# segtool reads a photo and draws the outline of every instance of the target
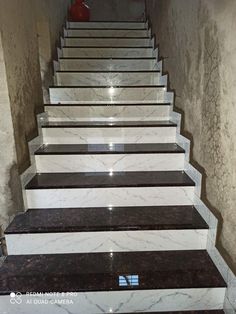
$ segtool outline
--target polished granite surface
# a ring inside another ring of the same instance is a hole
[[[35,155],[64,155],[69,154],[67,155],[78,154],[133,154],[156,153],[184,153],[185,151],[181,147],[173,143],[149,144],[143,143],[145,144],[63,144],[59,145],[55,144],[43,145],[35,152]]]
[[[13,291],[17,291],[22,293],[31,292],[49,292],[110,291],[125,290],[156,289],[200,288],[225,287],[225,283],[206,251],[162,251],[160,252],[98,253],[80,254],[7,256],[0,270],[0,294],[8,294]],[[138,284],[134,285],[130,283],[128,279],[130,275],[138,276]],[[127,286],[119,286],[120,277],[127,279]]]
[[[96,188],[129,187],[134,187],[177,186],[195,186],[194,182],[184,171],[162,171],[140,172],[95,172],[73,173],[42,173],[36,174],[30,182],[26,185],[26,189],[46,189],[55,188],[59,189],[68,188]]]
[[[52,107],[56,107],[60,106],[67,107],[81,107],[86,106],[84,107],[90,106],[94,107],[95,106],[113,106],[111,107],[118,106],[146,106],[144,105],[151,106],[171,106],[171,103],[150,103],[146,104],[142,103],[136,103],[118,104],[110,104],[106,102],[104,103],[100,103],[100,102],[98,103],[91,104],[75,103],[62,103],[64,104],[58,103],[48,103],[43,106],[48,107],[48,106]]]
[[[61,122],[45,122],[42,126],[43,128],[47,127],[48,128],[55,128],[59,127],[66,128],[86,127],[90,128],[113,127],[174,127],[178,126],[174,123],[170,121],[115,121],[111,122],[101,121],[63,121]]]
[[[187,311],[165,312],[137,312],[140,314],[224,314],[224,311],[222,310],[211,310],[207,311]],[[121,313],[124,314],[136,314],[134,313]]]
[[[75,232],[114,231],[154,230],[207,229],[208,226],[193,206],[157,206],[155,207],[120,207],[98,208],[70,208],[48,209],[32,209],[23,214],[17,215],[4,234],[31,233]]]

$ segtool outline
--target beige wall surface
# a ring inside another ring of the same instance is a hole
[[[176,97],[175,102],[176,108],[184,113],[184,131],[193,141],[192,161],[204,169],[204,185],[203,198],[220,220],[217,246],[231,267],[236,271],[236,140],[236,125],[235,121],[236,113],[236,42],[235,38],[236,30],[236,0],[146,0],[147,10],[160,50],[160,54],[164,59],[164,70],[170,73],[170,87],[175,90]]]
[[[86,0],[86,3],[90,6],[91,12],[91,20],[96,21],[143,21],[145,18],[145,0]]]
[[[67,14],[67,10],[70,0],[0,0],[0,39],[1,43],[0,48],[0,110],[1,124],[0,126],[1,170],[0,183],[1,192],[0,201],[0,224],[3,230],[7,224],[11,216],[18,210],[23,210],[21,190],[18,174],[26,170],[30,163],[28,148],[28,141],[37,135],[37,126],[35,113],[41,111],[43,106],[43,97],[41,75],[44,89],[50,84],[52,71],[52,56],[55,55],[56,43],[59,38],[59,33],[61,30]]]

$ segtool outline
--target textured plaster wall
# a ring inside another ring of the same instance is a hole
[[[41,112],[43,105],[43,97],[41,75],[45,73],[46,78],[42,75],[43,84],[46,89],[51,79],[52,68],[51,59],[55,52],[56,43],[67,13],[67,7],[71,0],[9,0],[11,1],[0,0],[0,36],[1,40],[0,55],[0,145],[1,150],[0,161],[1,165],[0,180],[0,224],[5,228],[11,216],[19,210],[23,210],[21,189],[19,175],[29,166],[30,162],[28,148],[28,141],[37,135],[36,112]]]
[[[160,50],[160,54],[164,59],[164,69],[170,73],[170,85],[176,94],[175,107],[184,113],[184,132],[193,140],[192,161],[204,169],[204,186],[203,197],[220,220],[217,246],[232,268],[236,271],[236,127],[235,121],[236,103],[236,43],[235,39],[236,29],[236,0],[146,0],[147,9]]]
[[[87,4],[91,7],[91,20],[102,21],[143,21],[145,16],[145,0],[86,0]]]

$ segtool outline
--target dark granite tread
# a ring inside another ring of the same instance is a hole
[[[195,184],[190,177],[188,177],[186,173],[182,171],[154,171],[148,172],[116,172],[112,173],[106,172],[95,172],[73,173],[44,173],[36,174],[32,180],[27,184],[26,189],[62,189],[85,188],[104,188],[135,187],[149,187],[184,186],[195,186]]]
[[[148,36],[132,37],[134,36],[130,37],[123,36],[117,37],[112,36],[114,37],[109,36],[111,37],[105,36],[85,36],[87,37],[81,36],[65,36],[64,39],[72,39],[70,38],[75,39],[136,39],[134,40],[139,39],[150,39],[150,40],[152,39]],[[110,30],[109,28],[108,30]]]
[[[118,31],[148,31],[148,29],[146,28],[139,28],[141,29],[137,28],[138,29],[130,28],[124,28],[126,29],[122,28],[123,29],[115,28],[85,28],[81,29],[77,28],[69,28],[66,30],[84,30],[88,31],[92,30],[96,30],[111,31],[115,31],[113,30]],[[135,36],[134,38],[136,38]]]
[[[72,57],[60,57],[59,60],[68,60],[72,59],[85,60],[112,60],[110,61],[117,60],[151,60],[155,61],[157,59],[154,57],[136,57],[138,58],[130,57],[125,58],[119,57],[74,57],[70,56]]]
[[[158,73],[161,71],[159,70],[109,70],[111,71],[107,70],[103,71],[104,70],[81,70],[59,70],[55,72],[58,73],[79,73],[77,74],[84,73],[117,73]]]
[[[123,127],[121,128],[128,127],[175,127],[178,125],[177,124],[170,121],[114,121],[110,122],[104,121],[62,121],[58,122],[45,122],[42,126],[42,128],[59,128],[57,127],[66,128],[110,128]]]
[[[171,103],[136,103],[118,104],[100,103],[91,104],[83,103],[85,104],[77,103],[64,103],[66,104],[60,103],[57,104],[53,103],[47,103],[43,105],[45,106],[49,106],[53,107],[62,106],[68,107],[75,106],[73,107],[80,106],[78,107],[89,106],[114,106],[135,106],[171,106]]]
[[[83,48],[90,49],[98,48],[105,49],[103,48],[108,49],[154,49],[153,46],[116,46],[118,47],[114,46],[64,46],[61,48],[69,48],[82,49],[80,48],[85,49]]]
[[[222,310],[202,310],[198,311],[176,311],[160,312],[138,312],[140,314],[224,314],[224,311]],[[121,313],[124,314],[137,314],[137,311],[136,313]]]
[[[8,256],[0,269],[0,295],[8,294],[13,291],[17,291],[22,293],[31,292],[66,292],[99,291],[144,290],[159,289],[213,288],[220,287],[226,287],[225,282],[210,258],[206,251],[201,250],[197,251],[171,251],[149,252],[102,253],[74,254],[40,255]],[[131,275],[139,275],[139,284],[136,286],[127,286],[123,287],[119,286],[119,276],[128,276]]]
[[[100,89],[109,88],[112,86],[100,86],[102,85],[97,86],[93,85],[91,86],[87,85],[83,86],[74,85],[76,86],[71,85],[65,86],[66,85],[61,86],[55,85],[51,85],[53,86],[49,86],[49,88],[55,88],[57,89],[62,88],[60,89],[72,88],[76,89],[85,88],[87,89],[92,88],[92,89],[95,88]],[[118,86],[113,86],[114,89],[118,89],[120,88],[125,89],[132,88],[136,89],[145,88],[166,88],[166,86],[164,85],[138,85],[134,86],[122,85],[116,85]]]
[[[186,151],[176,144],[172,143],[149,144],[143,143],[145,144],[115,144],[111,145],[107,144],[50,144],[42,145],[35,153],[35,155],[85,155],[108,154],[149,154],[153,153],[158,154],[172,154],[181,153],[182,155]]]
[[[160,206],[144,207],[140,207],[88,208],[69,208],[47,209],[30,209],[25,213],[17,215],[5,232],[5,234],[18,234],[39,233],[82,232],[122,231],[153,230],[171,230],[208,229],[208,226],[197,211],[193,206]]]

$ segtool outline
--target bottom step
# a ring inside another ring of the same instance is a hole
[[[88,314],[111,313],[154,312],[177,311],[212,310],[222,309],[225,295],[225,282],[217,270],[206,251],[164,251],[160,252],[105,253],[50,255],[8,256],[0,270],[0,307],[3,313],[16,314],[22,313],[31,314],[37,310],[37,314],[48,313],[52,314],[65,313]],[[19,294],[12,294],[14,290]]]

